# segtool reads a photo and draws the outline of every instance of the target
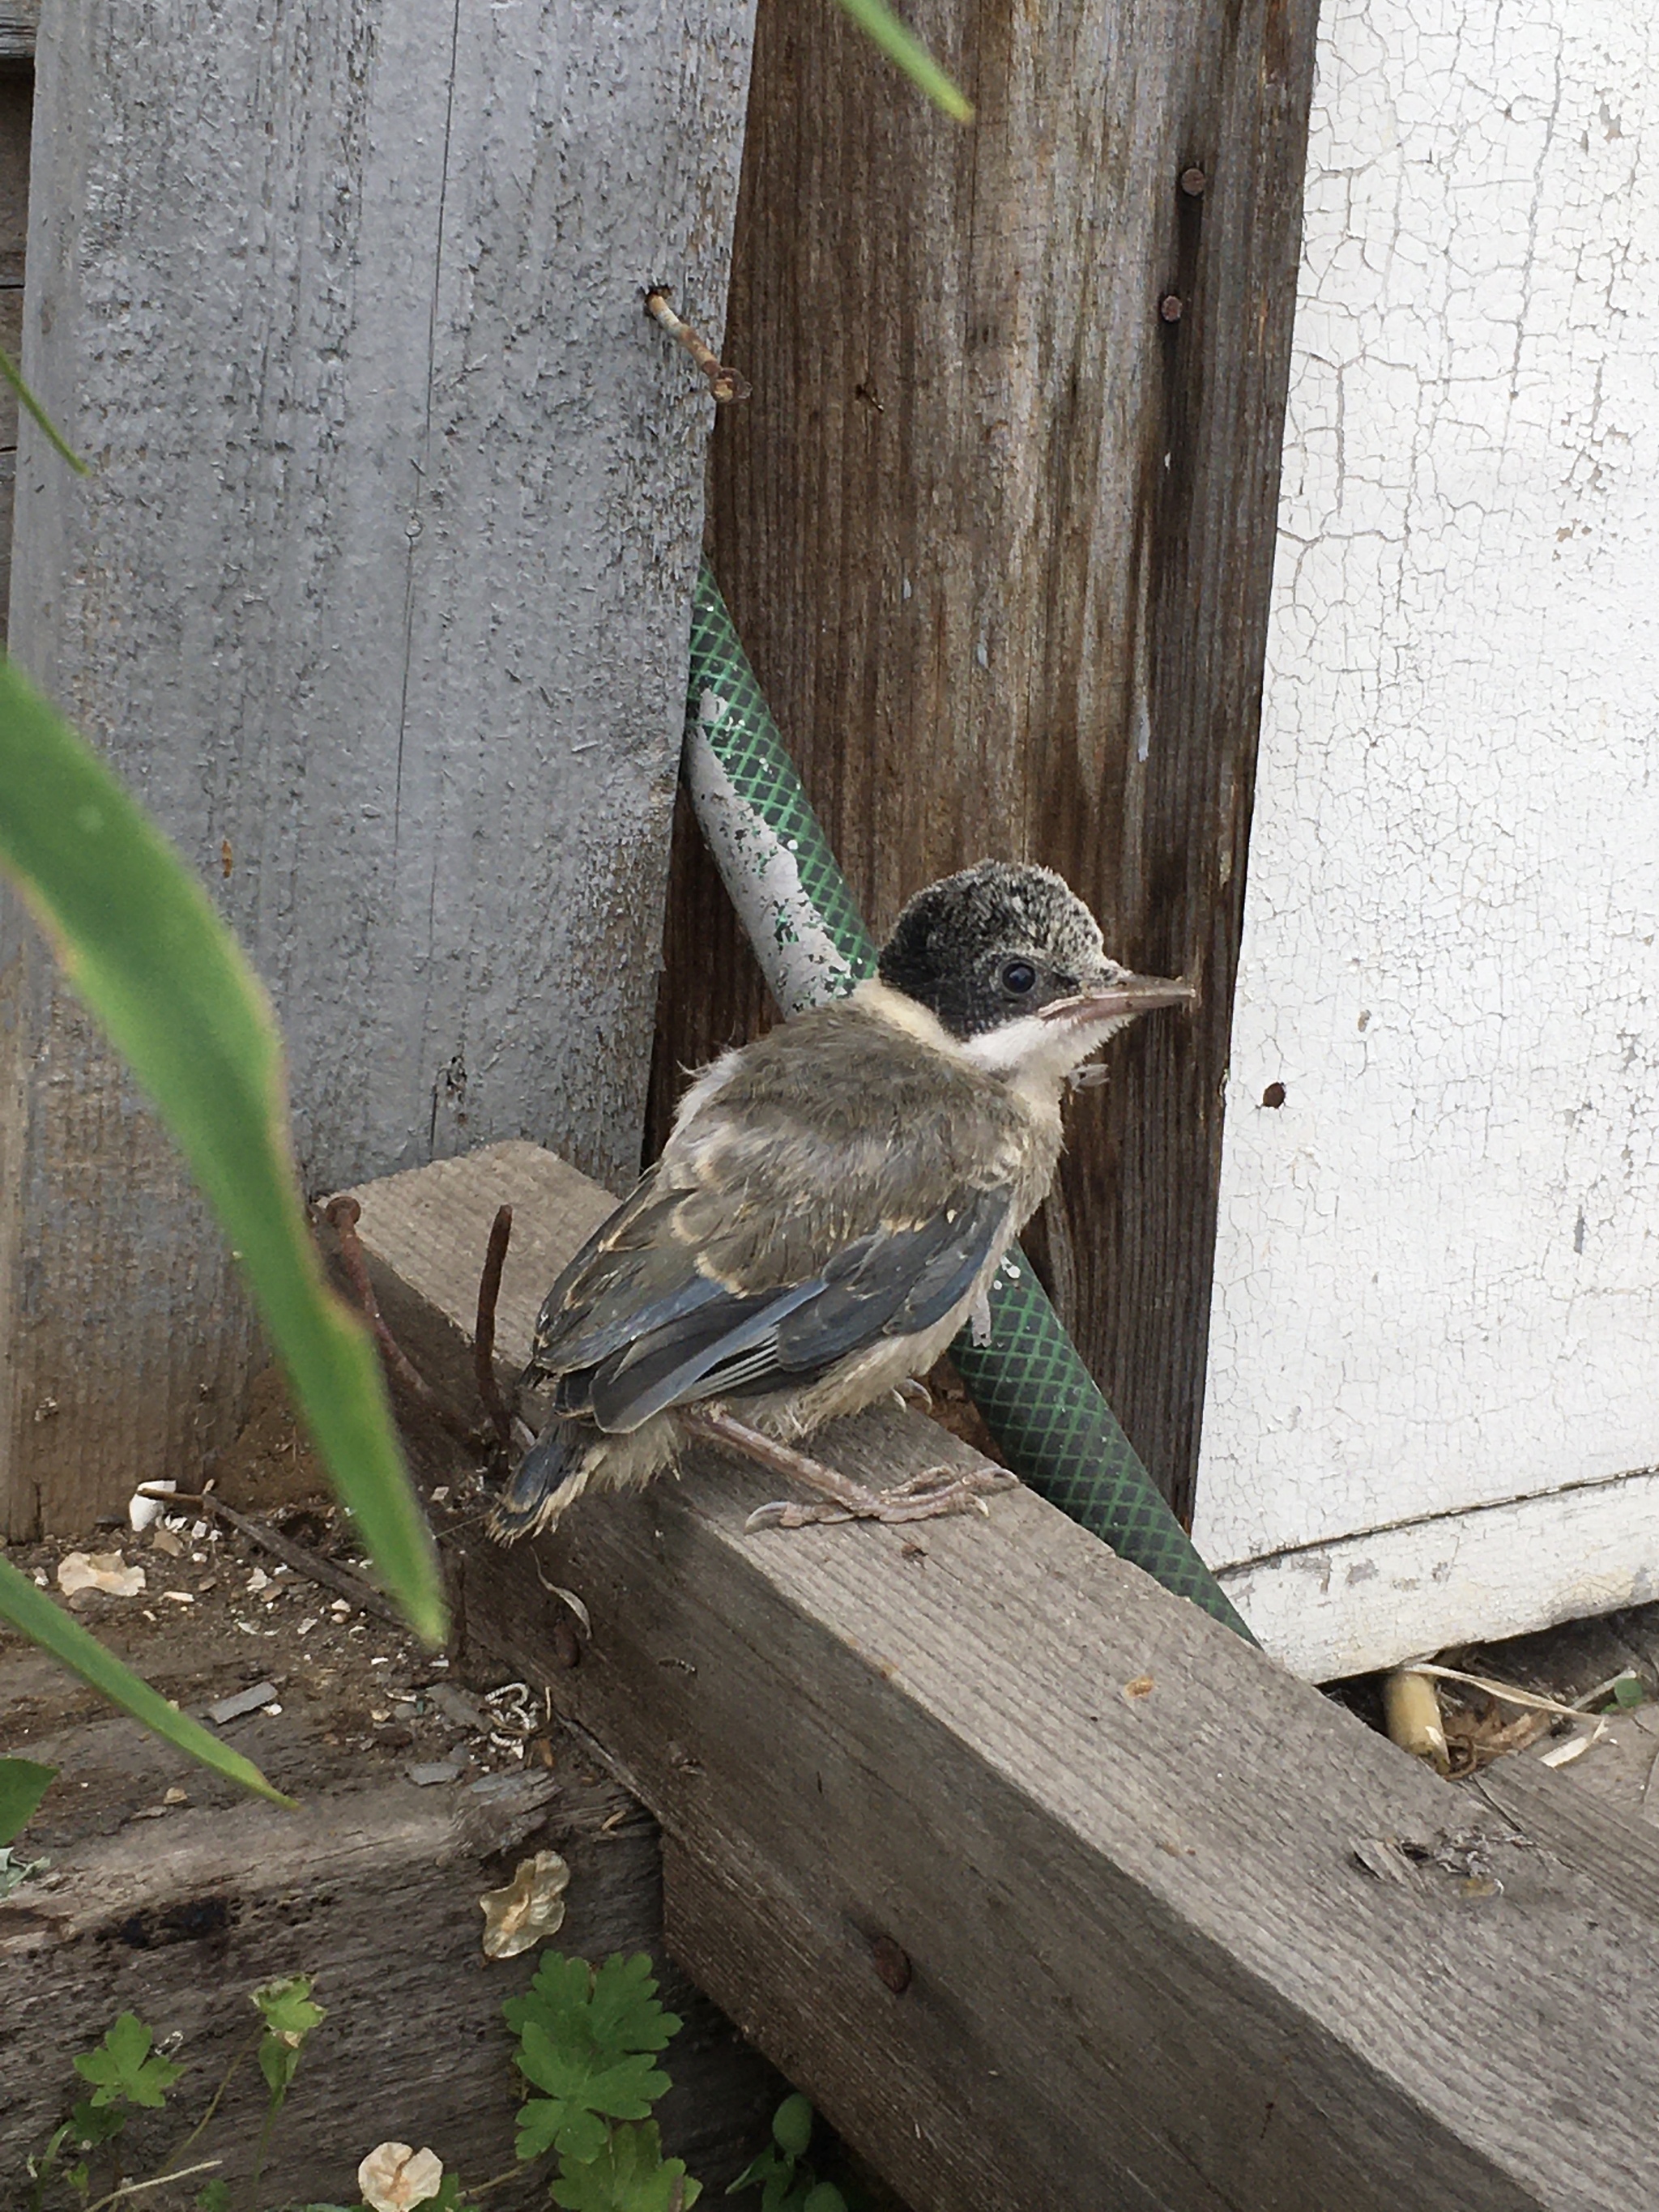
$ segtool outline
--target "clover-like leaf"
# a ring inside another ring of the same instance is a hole
[[[130,2011],[122,2014],[94,2051],[76,2055],[72,2062],[77,2073],[94,2085],[91,2105],[106,2107],[118,2102],[155,2109],[165,2105],[166,2093],[180,2077],[185,2069],[154,2052],[152,2031]]]
[[[592,2160],[578,2163],[567,2160],[550,2191],[552,2202],[568,2212],[672,2212],[693,2205],[701,2193],[701,2185],[689,2176],[684,2160],[662,2159],[659,2129],[653,2121],[615,2128],[600,2153]]]

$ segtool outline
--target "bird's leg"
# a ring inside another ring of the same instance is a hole
[[[933,1404],[933,1395],[925,1383],[916,1377],[906,1377],[895,1387],[894,1394],[902,1402],[914,1407],[925,1413],[931,1413]]]
[[[825,1503],[815,1505],[781,1503],[763,1506],[750,1516],[745,1528],[803,1526],[819,1522],[869,1518],[888,1522],[902,1522],[983,1507],[982,1495],[1010,1486],[1018,1480],[1006,1469],[987,1467],[966,1470],[943,1467],[928,1469],[886,1492],[871,1489],[811,1457],[766,1436],[729,1414],[701,1409],[681,1415],[688,1431],[735,1451],[816,1492]]]

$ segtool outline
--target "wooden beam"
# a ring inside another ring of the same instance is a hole
[[[40,21],[40,0],[5,0],[0,6],[0,67],[19,68],[33,66]]]
[[[556,1848],[572,1868],[561,1948],[597,1960],[615,1950],[661,1952],[659,1855],[653,1823],[561,1735],[557,1775],[495,1776],[470,1789],[416,1788],[403,1780],[324,1791],[292,1814],[245,1799],[227,1808],[191,1810],[52,1852],[52,1875],[0,1900],[0,2032],[9,2057],[0,2100],[0,2186],[26,2202],[25,2154],[39,2151],[70,2100],[72,2055],[96,2043],[121,2009],[135,2009],[162,2039],[178,2034],[198,2088],[189,2101],[198,2113],[248,2035],[248,1990],[274,1978],[312,1972],[328,2018],[302,2064],[275,2142],[265,2187],[287,2202],[350,2198],[356,2161],[380,2139],[428,2144],[475,2180],[511,2166],[514,2109],[501,2000],[521,1992],[538,1960],[485,1963],[477,1898],[532,1851]],[[671,1973],[665,1996],[688,2024],[674,2047],[674,2088],[661,2111],[666,2137],[700,2173],[732,2174],[763,2140],[776,2082],[698,1994]],[[258,2139],[264,2084],[246,2067],[195,2155],[224,2159],[221,2178],[243,2184]],[[66,1771],[118,1755],[133,1724],[105,1717],[51,1743]],[[544,2177],[526,2177],[489,2200],[515,2212],[546,2202]]]
[[[739,630],[853,886],[878,927],[921,883],[989,854],[1055,865],[1101,915],[1111,949],[1144,969],[1200,979],[1204,1002],[1196,1021],[1142,1025],[1117,1048],[1115,1084],[1079,1111],[1059,1189],[1027,1247],[1130,1437],[1182,1512],[1189,1511],[1203,1390],[1224,1074],[1242,905],[1294,299],[1316,0],[1245,0],[1238,6],[1091,0],[1042,10],[924,0],[907,15],[978,102],[970,131],[945,122],[820,0],[762,0],[726,353],[754,379],[754,398],[721,420],[713,447],[713,559]],[[678,1075],[757,1024],[763,994],[690,823],[683,820],[671,902],[653,1127],[661,1141]]]
[[[746,1537],[742,1522],[765,1488],[733,1464],[704,1456],[642,1496],[588,1501],[537,1554],[470,1543],[463,1564],[467,1638],[537,1683],[603,1747],[665,1826],[667,1936],[679,1960],[920,2212],[1097,2212],[1106,2204],[1154,2212],[1622,2212],[1659,2199],[1659,1850],[1649,1835],[1561,1815],[1535,1774],[1453,1788],[1108,1551],[1027,1491],[994,1499],[989,1518]],[[362,1234],[384,1288],[427,1316],[422,1351],[465,1395],[465,1335],[489,1213],[505,1198],[543,1251],[513,1281],[501,1320],[503,1366],[522,1358],[540,1272],[605,1209],[605,1197],[556,1161],[520,1146],[362,1188]],[[865,1414],[829,1440],[836,1464],[878,1481],[968,1449],[896,1409]],[[577,1664],[550,1621],[549,1583],[579,1593],[594,1626]]]
[[[597,1173],[631,1173],[643,1108],[710,398],[686,360],[642,314],[641,288],[656,280],[716,334],[721,321],[750,35],[744,0],[641,0],[622,15],[580,4],[460,9],[440,0],[329,0],[273,18],[256,0],[228,0],[206,37],[190,0],[91,0],[49,13],[40,40],[25,368],[94,474],[75,478],[25,427],[12,609],[14,650],[132,784],[198,867],[273,993],[288,1037],[300,1156],[313,1190],[520,1133],[556,1140]],[[252,1340],[229,1263],[147,1115],[69,1003],[32,928],[13,908],[0,934],[5,993],[0,1345],[12,1379],[0,1416],[0,1530],[73,1527],[234,1434]]]

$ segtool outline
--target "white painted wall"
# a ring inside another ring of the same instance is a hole
[[[1326,0],[1243,955],[1229,1097],[1197,1538],[1268,1645],[1316,1676],[1378,1664],[1466,1634],[1503,1632],[1659,1593],[1659,30],[1644,0]]]

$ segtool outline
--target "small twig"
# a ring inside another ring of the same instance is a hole
[[[331,1200],[324,1216],[337,1233],[342,1262],[392,1377],[459,1443],[476,1451],[483,1441],[477,1431],[457,1417],[420,1373],[396,1340],[380,1310],[356,1229],[362,1209],[356,1200],[347,1194]]]
[[[645,295],[645,311],[690,354],[708,381],[713,396],[719,404],[743,400],[750,396],[752,386],[738,371],[723,365],[706,342],[669,307],[667,288],[653,286]]]
[[[480,1399],[503,1452],[510,1449],[513,1439],[512,1413],[500,1389],[495,1370],[494,1358],[496,1308],[513,1221],[513,1207],[503,1204],[495,1215],[479,1283],[473,1352],[476,1383]]]
[[[222,2158],[214,2158],[169,2172],[160,2174],[143,2180],[123,2183],[116,2189],[88,2207],[87,2212],[105,2212],[105,2209],[139,2192],[217,2168],[224,2163]]]
[[[317,1584],[331,1589],[358,1607],[402,1626],[402,1617],[371,1583],[234,1509],[210,1492],[190,1493],[160,1490],[155,1486],[140,1486],[139,1496],[157,1498],[168,1506],[188,1505],[209,1510],[256,1546],[264,1549]]]

